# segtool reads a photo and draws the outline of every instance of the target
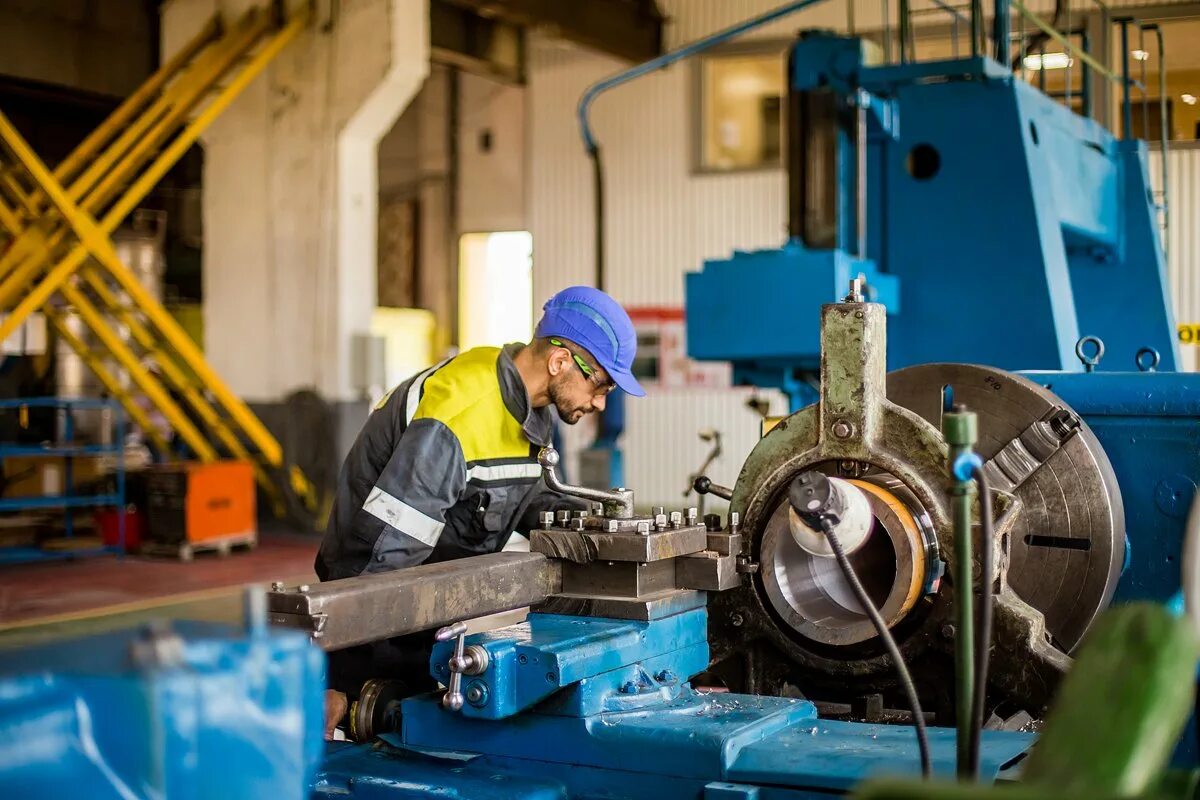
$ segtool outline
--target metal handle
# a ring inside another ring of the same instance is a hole
[[[560,456],[557,450],[549,446],[541,449],[538,456],[538,461],[542,468],[545,481],[548,487],[556,492],[602,503],[606,517],[621,519],[629,519],[633,517],[634,496],[632,491],[621,489],[606,491],[580,486],[568,485],[561,482],[554,469],[560,464]]]
[[[452,625],[444,627],[438,630],[435,635],[436,640],[440,642],[456,638],[454,654],[449,663],[450,673],[450,678],[447,691],[441,701],[444,708],[453,711],[459,711],[465,702],[461,687],[462,671],[455,668],[456,664],[460,663],[464,653],[466,626],[465,622],[458,622]]]
[[[714,483],[706,476],[703,475],[696,478],[693,484],[693,489],[696,493],[701,495],[710,494],[726,500],[731,500],[732,496],[732,490],[728,488]]]

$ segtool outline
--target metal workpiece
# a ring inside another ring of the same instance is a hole
[[[714,595],[710,600],[714,654],[742,651],[747,632],[765,638],[791,661],[822,675],[875,675],[889,681],[892,667],[886,656],[856,649],[835,656],[829,646],[847,648],[875,637],[869,621],[855,606],[839,574],[823,574],[822,565],[838,569],[832,560],[823,565],[797,546],[788,529],[786,488],[797,474],[813,468],[861,481],[869,476],[892,484],[873,497],[881,519],[860,555],[860,574],[893,626],[918,609],[918,601],[933,580],[937,565],[929,562],[934,545],[949,538],[950,522],[944,488],[948,478],[945,464],[946,448],[937,429],[919,416],[888,401],[886,394],[886,312],[881,304],[848,302],[825,305],[822,310],[821,401],[783,420],[762,438],[745,463],[732,495],[731,514],[737,513],[748,542],[747,563],[757,563],[759,573],[742,588]],[[901,647],[907,654],[929,646],[927,636],[902,637]],[[952,548],[938,547],[940,559],[953,559]],[[735,617],[744,621],[734,632],[724,622]]]
[[[985,470],[994,487],[1012,495],[1018,505],[1003,557],[1009,566],[1000,572],[1019,598],[1045,615],[1045,624],[1057,644],[1069,653],[1080,641],[1101,610],[1110,603],[1119,578],[1124,555],[1125,517],[1121,494],[1112,465],[1094,433],[1064,401],[1048,389],[1021,376],[989,367],[957,364],[930,364],[903,369],[888,375],[888,397],[933,423],[942,418],[943,387],[951,386],[954,400],[978,414],[978,441],[974,448],[985,462]]]
[[[537,604],[561,589],[561,565],[539,553],[513,553],[505,552],[314,584],[304,592],[293,590],[272,591],[266,595],[270,624],[306,631],[324,650],[333,650],[430,629],[464,619],[472,619]]]
[[[596,560],[644,562],[659,561],[701,551],[707,547],[708,534],[702,525],[650,530],[647,520],[621,520],[621,530],[611,533],[608,529],[611,520],[604,518],[590,517],[584,520],[584,530],[565,530],[556,528],[547,530],[533,530],[530,534],[530,548],[532,552],[541,553],[549,557],[579,563],[588,563]]]
[[[556,471],[560,463],[560,456],[557,450],[552,447],[544,447],[539,451],[538,461],[543,471],[544,480],[549,488],[559,493],[601,503],[606,516],[621,519],[629,519],[633,517],[634,495],[632,491],[622,488],[606,491],[561,483]]]
[[[1082,513],[1075,527],[1098,525],[1107,543],[1110,495],[1103,487],[1102,470],[1086,469],[1087,435],[1062,403],[1043,398],[1000,441],[987,445],[993,415],[1004,415],[1003,403],[1029,404],[1028,397],[1014,401],[1000,371],[972,373],[982,392],[1003,398],[991,404],[960,387],[967,373],[948,375],[935,372],[911,380],[913,405],[894,378],[885,374],[886,319],[882,305],[846,301],[822,307],[821,397],[817,403],[790,416],[764,435],[745,463],[734,490],[730,514],[741,514],[746,545],[741,558],[758,569],[743,586],[710,596],[710,637],[717,673],[752,691],[778,692],[798,680],[813,691],[822,685],[840,691],[882,691],[891,686],[891,662],[878,649],[876,632],[851,595],[835,564],[800,549],[789,530],[787,487],[794,476],[812,468],[853,482],[869,497],[875,522],[863,549],[849,556],[915,672],[926,676],[926,687],[951,686],[957,590],[942,577],[958,564],[950,517],[948,447],[940,431],[945,386],[953,386],[954,399],[980,411],[982,455],[992,456],[1017,439],[1032,458],[1046,461],[1031,471],[1004,466],[1023,480],[1013,493],[992,492],[997,516],[994,542],[988,543],[995,555],[996,656],[989,684],[1007,698],[1042,702],[1070,659],[1052,641],[1038,603],[1025,598],[1008,582],[1021,579],[1016,550],[1046,543],[1040,539],[1020,540],[1039,511],[1063,502],[1065,514]],[[1083,610],[1066,604],[1080,597],[1062,562],[1055,563],[1064,582],[1034,590],[1062,594],[1064,611],[1087,620],[1107,601],[1100,593]],[[1070,487],[1041,483],[1055,464],[1083,471]],[[1038,486],[1050,497],[1024,496]],[[977,573],[978,565],[970,558],[966,568]],[[1102,544],[1105,568],[1110,545]]]
[[[597,596],[557,594],[548,598],[537,608],[540,612],[571,616],[598,617],[638,621],[652,621],[706,606],[706,594],[702,591],[687,589],[670,589],[639,598],[616,596]]]
[[[675,559],[675,582],[677,587],[715,592],[731,589],[741,585],[742,578],[737,569],[737,554],[724,555],[714,552],[706,551]]]
[[[567,562],[562,563],[562,594],[585,596],[614,596],[638,598],[658,593],[676,588],[676,558],[645,563],[614,561],[597,561],[586,565]]]
[[[742,534],[733,534],[717,530],[708,532],[706,549],[721,555],[736,555],[742,550]]]

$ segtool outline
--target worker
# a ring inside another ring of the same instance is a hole
[[[548,490],[537,461],[538,450],[551,443],[552,409],[569,425],[605,408],[607,395],[616,388],[636,397],[645,395],[631,371],[636,351],[636,334],[629,316],[611,296],[590,287],[571,287],[552,296],[529,344],[474,348],[443,362],[398,385],[377,404],[349,452],[341,470],[331,518],[314,565],[320,580],[333,580],[500,551],[514,532],[528,533],[540,511],[584,508],[585,502]],[[418,634],[331,653],[326,706],[326,738],[331,738],[352,696],[367,678],[398,678],[413,692],[435,688],[428,674],[429,635]]]

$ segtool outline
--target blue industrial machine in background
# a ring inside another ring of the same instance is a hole
[[[781,249],[736,253],[687,276],[688,352],[692,358],[733,362],[735,382],[784,389],[795,411],[815,399],[810,380],[820,357],[816,308],[840,296],[851,277],[864,275],[871,298],[889,309],[889,369],[936,361],[980,363],[1005,369],[1082,370],[1075,346],[1083,336],[1099,337],[1107,351],[1099,370],[1133,371],[1140,350],[1153,349],[1159,371],[1174,371],[1179,357],[1144,141],[1115,137],[1094,120],[1084,118],[1014,75],[1011,69],[984,55],[930,63],[879,64],[878,48],[860,39],[816,33],[804,37],[790,50],[788,112],[789,240]]]

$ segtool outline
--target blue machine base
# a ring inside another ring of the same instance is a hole
[[[405,703],[404,734],[387,736],[373,745],[331,745],[314,791],[315,798],[472,798],[478,800],[560,800],[603,797],[607,800],[664,800],[668,798],[755,798],[759,800],[823,798],[844,793],[868,777],[919,773],[916,739],[910,727],[821,720],[810,702],[780,698],[686,692],[679,700],[655,708],[578,718],[531,712],[506,720],[471,719],[443,710],[434,695]],[[981,772],[984,781],[996,780],[1034,741],[1031,734],[984,731]],[[939,774],[953,775],[955,764],[954,730],[938,728],[929,730],[934,767]]]

